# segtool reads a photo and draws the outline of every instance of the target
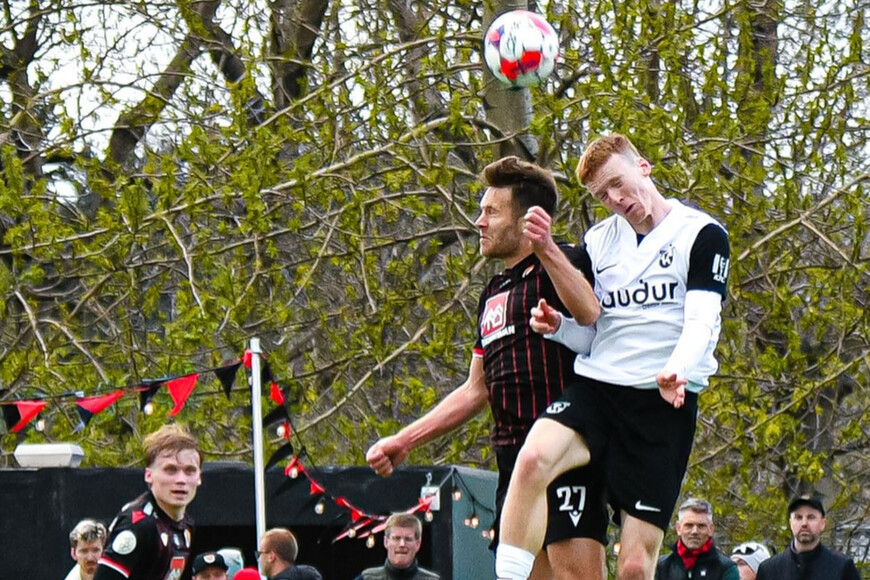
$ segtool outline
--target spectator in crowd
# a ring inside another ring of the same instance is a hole
[[[740,580],[756,580],[758,569],[761,563],[770,558],[770,554],[767,548],[763,545],[757,542],[750,541],[741,544],[735,547],[732,551],[731,558],[737,565]]]
[[[311,566],[295,564],[298,554],[298,544],[294,535],[287,528],[274,528],[265,532],[260,541],[259,548],[256,556],[259,563],[260,571],[270,580],[322,580],[322,576],[318,570]]]
[[[240,570],[234,576],[233,580],[262,580],[260,573],[256,568],[251,567],[247,567]]]
[[[144,477],[149,490],[123,507],[110,526],[107,546],[99,562],[95,580],[160,580],[180,578],[189,557],[194,524],[186,511],[188,505],[192,502],[201,483],[201,456],[197,440],[180,424],[166,424],[143,440],[146,467]]]
[[[93,580],[97,569],[98,562],[104,548],[107,536],[107,530],[103,524],[92,519],[83,519],[74,527],[69,536],[70,540],[71,554],[76,563],[67,575],[65,580]]]
[[[228,580],[228,566],[223,556],[216,552],[207,552],[197,556],[193,561],[191,569],[193,580]]]
[[[670,555],[663,556],[659,559],[655,574],[656,580],[678,580],[702,578],[706,580],[739,580],[737,565],[715,547],[713,539],[715,527],[713,522],[712,505],[703,499],[689,498],[679,508],[675,527],[678,537],[675,547]]]
[[[387,558],[383,566],[365,569],[355,580],[437,580],[440,576],[419,566],[416,557],[421,545],[422,535],[422,525],[417,517],[411,514],[394,514],[387,519],[383,541],[387,551]]]
[[[806,495],[793,499],[788,506],[789,522],[794,538],[783,552],[761,563],[758,569],[757,580],[860,580],[860,576],[853,561],[849,558],[833,551],[821,544],[821,534],[826,526],[825,512],[821,499],[817,496]]]
[[[221,555],[228,567],[227,572],[228,580],[234,580],[234,577],[237,572],[244,567],[244,559],[240,549],[231,547],[225,547],[217,550],[217,553]]]

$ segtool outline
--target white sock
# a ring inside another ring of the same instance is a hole
[[[535,555],[523,549],[502,543],[499,543],[496,552],[496,561],[495,565],[496,577],[500,580],[526,580],[530,576],[535,560]]]

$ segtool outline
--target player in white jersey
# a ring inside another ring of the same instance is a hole
[[[718,337],[730,255],[727,232],[708,215],[662,196],[650,177],[652,168],[625,136],[613,134],[591,142],[578,164],[577,177],[613,215],[589,230],[584,240],[593,268],[595,293],[602,310],[594,329],[579,327],[543,302],[532,311],[532,327],[578,350],[590,349],[575,360],[576,380],[534,425],[518,457],[505,502],[496,565],[498,579],[525,579],[543,539],[546,485],[565,470],[590,462],[604,473],[612,506],[619,512],[622,528],[616,576],[620,579],[652,580],[664,533],[677,499],[693,442],[697,409],[697,396],[717,367],[713,353]],[[550,235],[548,227],[535,232],[544,238]]]

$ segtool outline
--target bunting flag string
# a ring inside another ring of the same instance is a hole
[[[70,391],[57,395],[49,395],[31,399],[12,399],[0,400],[3,413],[3,418],[9,433],[18,433],[28,426],[49,404],[54,405],[73,399],[80,420],[72,432],[77,432],[87,427],[93,417],[106,410],[125,395],[132,393],[138,395],[140,412],[151,415],[154,409],[153,400],[164,385],[173,401],[173,408],[168,412],[168,416],[175,416],[182,410],[202,375],[209,372],[213,372],[222,385],[223,391],[228,398],[234,385],[237,371],[244,362],[241,358],[220,366],[177,376],[145,379],[135,384],[122,387],[116,387],[107,392],[87,395],[82,391]],[[9,390],[1,390],[1,396]]]

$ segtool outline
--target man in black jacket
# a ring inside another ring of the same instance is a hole
[[[738,580],[739,576],[736,564],[714,546],[713,540],[714,528],[711,503],[701,499],[691,498],[682,503],[678,511],[678,517],[675,528],[679,537],[672,553],[659,559],[655,576],[655,580],[683,580],[694,579],[715,580]]]
[[[322,576],[318,570],[311,566],[296,564],[299,549],[297,540],[290,530],[283,528],[272,528],[264,533],[260,541],[256,556],[260,570],[269,580],[322,580]]]
[[[860,580],[860,576],[853,561],[844,555],[834,552],[821,544],[821,534],[826,525],[825,510],[819,497],[806,495],[796,498],[788,505],[789,521],[794,538],[789,544],[786,550],[761,564],[758,571],[757,580]]]

